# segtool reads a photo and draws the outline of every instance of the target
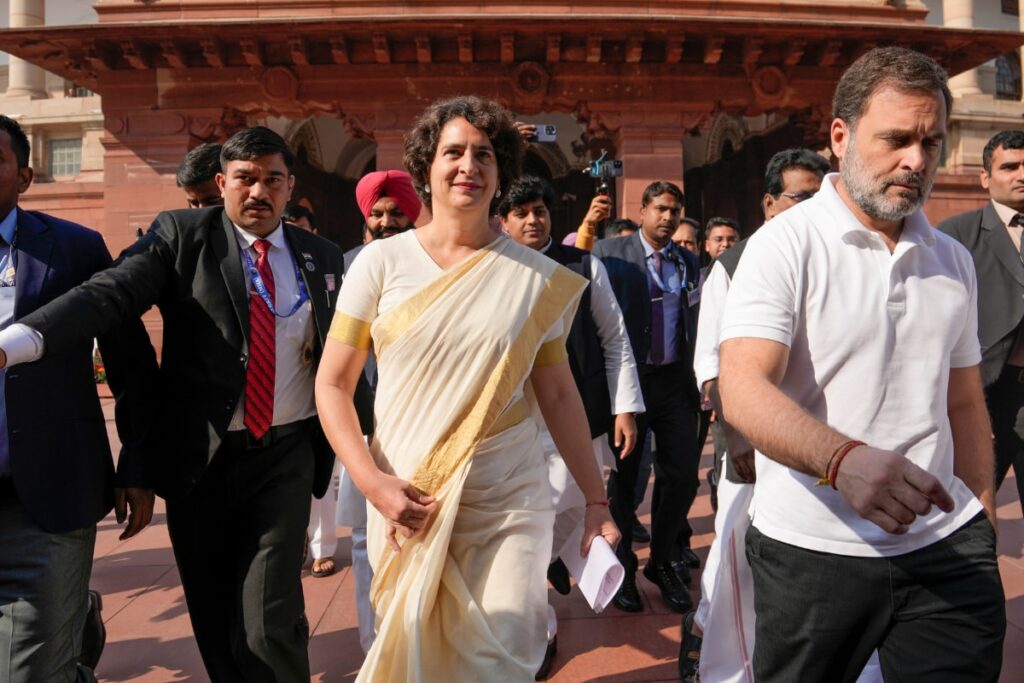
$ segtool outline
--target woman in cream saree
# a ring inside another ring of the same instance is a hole
[[[428,177],[434,220],[430,225],[367,246],[346,276],[317,384],[318,404],[327,435],[369,501],[368,550],[375,573],[371,594],[379,633],[359,675],[358,681],[531,681],[543,658],[546,641],[546,581],[554,513],[537,423],[531,416],[536,404],[565,448],[566,462],[588,499],[586,545],[599,532],[614,543],[618,536],[603,504],[603,484],[590,452],[589,431],[565,361],[564,339],[585,281],[547,258],[487,229],[487,210],[498,183],[503,128],[512,123],[498,106],[471,97],[435,104],[418,126],[435,125],[436,140]],[[376,433],[369,454],[360,439],[351,400],[354,379],[371,346],[377,358]]]

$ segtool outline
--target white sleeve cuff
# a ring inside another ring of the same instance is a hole
[[[44,355],[44,342],[42,336],[36,331],[23,324],[16,323],[0,331],[0,347],[6,355],[6,366],[10,367],[18,364],[36,361]]]
[[[612,411],[613,415],[617,415],[625,413],[632,413],[634,414],[646,412],[645,406],[641,399],[640,401],[633,400],[615,404]]]

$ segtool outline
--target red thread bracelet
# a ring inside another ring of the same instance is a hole
[[[609,506],[611,500],[607,499],[604,499],[596,501],[586,503],[585,507],[589,507],[595,505]]]
[[[837,452],[830,469],[828,478],[830,487],[834,490],[837,490],[836,485],[836,478],[841,464],[844,458],[853,450],[857,447],[866,445],[863,441],[852,440],[842,445]]]

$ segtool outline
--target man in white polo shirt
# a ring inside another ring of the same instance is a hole
[[[769,222],[750,240],[731,287],[722,325],[720,388],[725,418],[756,447],[756,482],[746,548],[754,579],[756,622],[754,669],[758,681],[853,681],[877,647],[885,680],[997,681],[1001,663],[1006,610],[995,555],[993,453],[979,370],[975,275],[970,254],[954,240],[932,229],[920,208],[933,186],[951,102],[944,71],[928,57],[903,48],[878,48],[859,58],[840,79],[833,101],[832,149],[840,160],[841,174],[828,175],[816,195]]]

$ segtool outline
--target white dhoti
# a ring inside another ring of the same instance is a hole
[[[548,467],[548,478],[551,489],[555,515],[551,556],[552,563],[556,560],[563,545],[581,523],[585,513],[586,500],[557,450],[549,432],[544,428],[541,433],[541,441]],[[600,470],[603,474],[606,456],[611,454],[606,435],[601,435],[593,439],[594,456]],[[557,619],[553,609],[549,604],[548,615],[548,640],[553,639],[557,632]]]
[[[309,524],[307,528],[310,555],[315,560],[334,557],[337,546],[337,538],[336,523],[339,491],[339,470],[340,464],[336,460],[331,479],[327,492],[322,499],[312,498]]]
[[[337,512],[337,524],[351,528],[352,540],[352,563],[355,582],[355,594],[360,645],[364,653],[368,652],[375,638],[375,615],[370,600],[370,588],[373,576],[373,572],[368,559],[367,542],[367,501],[363,494],[354,484],[343,467],[339,465],[341,469],[341,481]]]

